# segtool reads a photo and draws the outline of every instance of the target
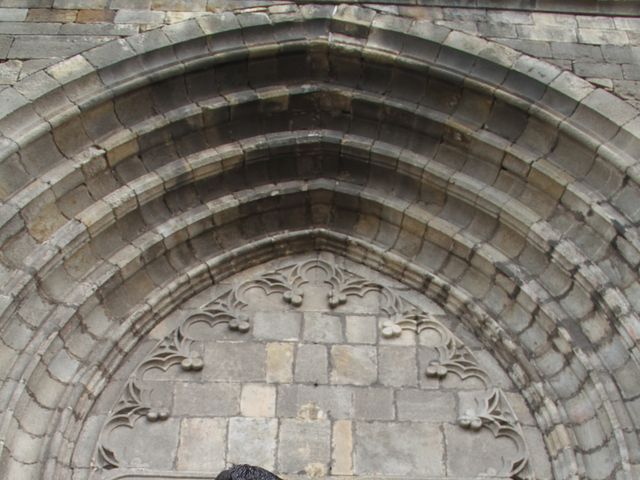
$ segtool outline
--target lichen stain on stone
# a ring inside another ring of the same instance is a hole
[[[317,420],[321,420],[326,418],[325,412],[320,409],[318,405],[313,402],[311,402],[301,406],[298,412],[298,417],[299,419],[312,421]]]

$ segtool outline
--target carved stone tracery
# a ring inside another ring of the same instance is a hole
[[[489,375],[479,364],[472,352],[442,322],[447,316],[425,312],[403,298],[392,289],[379,283],[372,282],[321,259],[313,259],[298,264],[286,266],[239,284],[201,307],[158,343],[137,367],[126,383],[120,399],[109,414],[100,434],[96,456],[98,469],[111,470],[123,467],[109,442],[111,433],[118,428],[134,428],[137,421],[144,420],[154,422],[167,420],[171,414],[167,407],[153,407],[149,401],[151,390],[144,385],[144,374],[153,368],[165,372],[177,364],[184,372],[197,372],[206,367],[197,347],[198,341],[188,335],[188,331],[194,325],[204,323],[210,330],[226,323],[227,329],[243,334],[250,332],[252,326],[248,308],[251,301],[247,295],[247,291],[258,288],[266,295],[280,294],[284,302],[295,308],[303,307],[306,287],[317,281],[312,272],[321,271],[321,283],[329,287],[326,297],[327,307],[332,310],[346,304],[352,296],[361,298],[370,293],[377,295],[380,311],[384,316],[379,325],[380,337],[390,340],[399,338],[403,331],[413,332],[417,337],[426,332],[437,334],[438,342],[433,347],[438,357],[430,361],[423,374],[428,378],[443,379],[451,372],[462,381],[472,378],[479,380],[485,388],[485,397],[474,399],[477,407],[458,414],[457,425],[472,432],[485,428],[492,432],[495,438],[506,437],[516,445],[516,454],[514,459],[501,458],[501,466],[489,469],[481,476],[502,477],[524,480],[533,480],[528,451],[520,425],[502,390],[491,385]]]

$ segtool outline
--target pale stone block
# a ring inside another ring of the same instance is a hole
[[[186,418],[182,420],[180,434],[180,443],[177,458],[177,470],[218,471],[225,467],[225,453],[226,419],[214,418]]]
[[[246,463],[260,466],[267,469],[272,470],[275,463],[276,441],[278,429],[278,420],[274,419],[258,418],[230,418],[229,423],[228,456],[227,463],[242,464]]]
[[[266,380],[270,383],[288,383],[292,381],[293,377],[293,369],[294,345],[285,343],[269,343],[266,348],[267,356],[267,365]]]
[[[217,344],[207,345],[205,356],[205,367],[202,374],[209,380],[242,382],[243,381],[264,381],[266,374],[266,350],[264,345],[259,344],[237,343],[215,343]]]
[[[317,312],[305,312],[304,317],[304,340],[312,342],[329,343],[340,343],[344,341],[344,335],[342,329],[342,322],[340,317]]]
[[[450,475],[475,478],[491,471],[501,473],[506,473],[502,471],[504,462],[510,459],[515,460],[517,453],[514,443],[505,437],[496,438],[486,427],[476,431],[472,431],[462,428],[458,425],[444,425],[447,451],[447,470]]]
[[[348,343],[357,343],[372,344],[376,343],[377,337],[377,318],[373,316],[347,315],[346,318],[346,335]]]
[[[330,446],[331,426],[329,421],[323,420],[296,420],[284,419],[281,423],[279,435],[278,464],[282,473],[289,474],[309,470],[317,471],[318,465],[328,467],[330,460]]]
[[[413,347],[401,347],[381,346],[378,351],[379,373],[380,382],[384,385],[397,387],[410,386],[416,386],[418,381],[418,376],[416,358],[416,349]]]
[[[177,453],[180,436],[180,419],[170,418],[166,421],[152,422],[142,419],[136,423],[134,429],[121,428],[113,430],[110,436],[110,445],[113,445],[116,452],[123,464],[136,468],[169,469],[173,467],[173,463]]]
[[[360,388],[354,390],[354,408],[355,418],[359,419],[376,420],[393,420],[395,416],[394,401],[394,390],[389,388]]]
[[[377,357],[375,347],[365,346],[338,345],[331,348],[331,361],[332,365],[331,374],[331,383],[338,384],[369,385],[373,383],[377,380]]]
[[[177,415],[188,415],[199,416],[210,415],[217,416],[236,415],[239,411],[240,385],[235,384],[215,383],[209,383],[201,384],[193,382],[175,383],[174,400],[174,413]]]
[[[353,463],[352,459],[353,449],[352,422],[348,420],[339,420],[333,424],[332,447],[332,466],[331,471],[333,475],[353,475]]]
[[[439,476],[444,475],[444,447],[441,433],[438,425],[434,425],[422,423],[355,422],[355,446],[354,469],[356,475],[424,476]]]
[[[440,422],[455,422],[457,413],[456,410],[456,399],[453,393],[429,390],[422,390],[409,389],[397,392],[397,399],[398,419],[402,421],[408,420],[413,421]]]
[[[275,386],[255,384],[248,384],[243,386],[241,397],[241,412],[243,416],[252,417],[270,417],[274,416],[275,412],[276,390]]]
[[[351,418],[353,414],[352,401],[352,392],[350,388],[335,386],[321,385],[317,386],[307,385],[297,385],[282,385],[278,387],[277,414],[280,417],[301,417],[314,408],[317,413],[317,417],[327,417],[333,419],[346,419]]]
[[[253,321],[253,335],[259,339],[286,341],[295,341],[299,339],[301,327],[301,316],[299,312],[259,312],[255,314]]]

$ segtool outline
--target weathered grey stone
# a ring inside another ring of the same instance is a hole
[[[364,315],[347,315],[345,323],[346,334],[346,338],[349,343],[358,343],[371,344],[376,343],[378,330],[377,317]]]
[[[377,357],[375,347],[362,346],[338,345],[331,348],[331,383],[337,384],[369,385],[373,383],[377,380]]]
[[[206,418],[190,417],[182,419],[180,430],[180,441],[177,454],[176,466],[178,470],[201,471],[219,471],[225,467],[225,454],[226,446],[224,441],[227,429],[227,420],[222,418]]]
[[[340,343],[344,341],[343,326],[343,321],[341,317],[326,314],[318,312],[306,312],[304,315],[304,332],[303,337],[305,341],[309,342],[332,343]]]
[[[416,351],[415,347],[407,347],[379,346],[378,354],[379,381],[384,385],[396,387],[416,386],[418,381],[418,374],[416,360]]]
[[[318,420],[308,421],[304,420],[282,419],[279,434],[279,445],[277,461],[281,472],[291,474],[315,471],[318,465],[324,468],[327,473],[330,460],[330,452],[331,424],[325,420]]]
[[[394,399],[394,393],[393,389],[383,388],[358,388],[354,390],[354,419],[379,420],[393,420],[395,416]]]
[[[112,40],[115,37],[105,36],[93,36],[71,35],[64,36],[48,35],[22,35],[17,37],[13,43],[9,52],[9,58],[49,58],[53,57],[66,58],[90,48]]]
[[[25,20],[29,9],[23,8],[2,8],[0,11],[0,21],[6,22],[17,21],[21,21]]]
[[[294,341],[299,339],[302,326],[302,315],[298,312],[257,312],[253,317],[253,333],[256,338],[260,339],[284,341]]]
[[[227,462],[234,464],[254,464],[270,470],[274,470],[276,447],[276,441],[278,433],[278,420],[274,419],[260,418],[231,418],[229,421],[229,433]]]
[[[180,436],[180,419],[171,418],[161,422],[151,422],[143,419],[137,423],[135,431],[131,429],[117,429],[112,434],[112,441],[115,445],[119,445],[118,454],[125,464],[135,468],[171,469],[177,453]]]
[[[115,23],[136,24],[160,24],[164,21],[165,13],[166,12],[158,11],[136,10],[128,9],[119,9],[115,17]]]
[[[398,419],[402,421],[412,421],[436,423],[439,422],[454,422],[456,418],[456,401],[454,395],[448,392],[430,391],[426,391],[414,389],[405,389],[397,392],[396,402]]]
[[[272,417],[275,415],[276,401],[276,386],[257,384],[246,384],[242,386],[241,399],[241,412],[243,416],[254,417]]]
[[[318,416],[334,419],[349,419],[353,414],[353,401],[352,397],[353,393],[350,389],[333,386],[289,385],[283,385],[278,387],[277,407],[277,415],[280,417],[295,417],[303,415],[305,411],[308,407],[313,405],[317,408]]]
[[[513,458],[516,453],[515,447],[512,441],[505,438],[497,441],[489,430],[484,428],[477,431],[471,431],[464,429],[457,425],[446,425],[444,429],[447,453],[447,471],[454,475],[461,476],[476,476],[486,473],[495,474],[502,471],[504,459]]]
[[[347,420],[341,420],[333,423],[332,436],[332,450],[331,473],[335,475],[353,475],[353,445],[352,422]]]
[[[327,348],[321,345],[307,344],[300,344],[297,348],[295,361],[294,378],[296,382],[308,383],[323,384],[328,382],[328,367]]]
[[[206,383],[202,384],[191,382],[181,382],[175,384],[174,399],[174,415],[180,415],[203,416],[213,416],[220,417],[236,415],[240,413],[240,400],[241,388],[239,384],[223,383]]]
[[[32,479],[42,475],[88,480],[99,459],[92,458],[101,423],[120,398],[120,388],[158,341],[164,340],[168,355],[138,375],[142,404],[171,409],[166,423],[135,417],[132,429],[119,428],[111,446],[125,467],[216,472],[232,461],[254,460],[246,437],[281,421],[324,424],[321,460],[293,451],[298,465],[285,475],[327,476],[330,461],[333,476],[382,475],[376,464],[398,476],[471,476],[507,467],[516,444],[483,428],[473,432],[456,425],[456,416],[484,404],[484,393],[503,387],[525,432],[536,477],[551,477],[550,453],[557,471],[590,478],[622,477],[640,461],[637,437],[629,425],[638,423],[638,373],[631,339],[636,328],[639,200],[638,133],[638,21],[624,1],[600,6],[548,4],[549,12],[463,5],[437,7],[277,5],[236,1],[141,0],[137,3],[100,0],[4,0],[1,11],[0,57],[19,53],[46,58],[14,58],[0,68],[0,83],[16,85],[0,91],[3,112],[22,109],[1,123],[0,212],[0,313],[2,317],[0,403],[7,412],[0,477]],[[285,305],[279,293],[265,298],[254,291],[229,308],[244,310],[254,323],[247,334],[204,323],[168,338],[182,320],[172,313],[193,294],[190,313],[260,270],[273,272],[289,256],[295,264],[316,256],[337,268],[355,262],[354,272],[373,283],[393,275],[418,309],[432,306],[424,294],[461,321],[450,325],[488,373],[486,383],[445,370],[441,377],[423,374],[450,350],[407,329],[399,338],[378,338],[378,324],[408,306],[370,292],[361,298],[347,275],[330,282],[352,291],[346,304],[329,309],[323,280],[306,284],[302,305]],[[278,470],[300,442],[277,443],[273,428],[266,436],[264,462]],[[99,38],[131,35],[143,33],[56,63]],[[203,356],[204,368],[194,372],[175,363],[185,351]],[[613,376],[594,375],[576,347]],[[520,391],[525,392],[545,433],[544,441]],[[44,445],[61,447],[44,465]],[[509,365],[513,386],[494,357]],[[73,473],[62,460],[75,450]],[[94,70],[135,54],[135,60]],[[560,425],[556,411],[562,411],[570,427]],[[534,386],[526,373],[539,372]]]
[[[236,382],[241,381],[264,381],[266,376],[266,351],[265,346],[260,344],[228,343],[218,343],[214,345],[208,345],[205,354],[204,360],[207,367],[203,372],[206,379],[218,381],[232,381]]]
[[[438,476],[444,474],[445,468],[443,464],[444,448],[442,434],[436,426],[422,423],[355,422],[355,442],[354,471],[359,475],[418,476]]]
[[[267,382],[274,383],[287,383],[292,381],[293,375],[294,345],[285,343],[269,343],[267,346],[267,353],[266,366],[267,370],[266,377]]]

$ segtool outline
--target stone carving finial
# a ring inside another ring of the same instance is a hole
[[[215,480],[282,480],[281,478],[262,468],[244,464],[242,465],[236,465],[219,473]]]

